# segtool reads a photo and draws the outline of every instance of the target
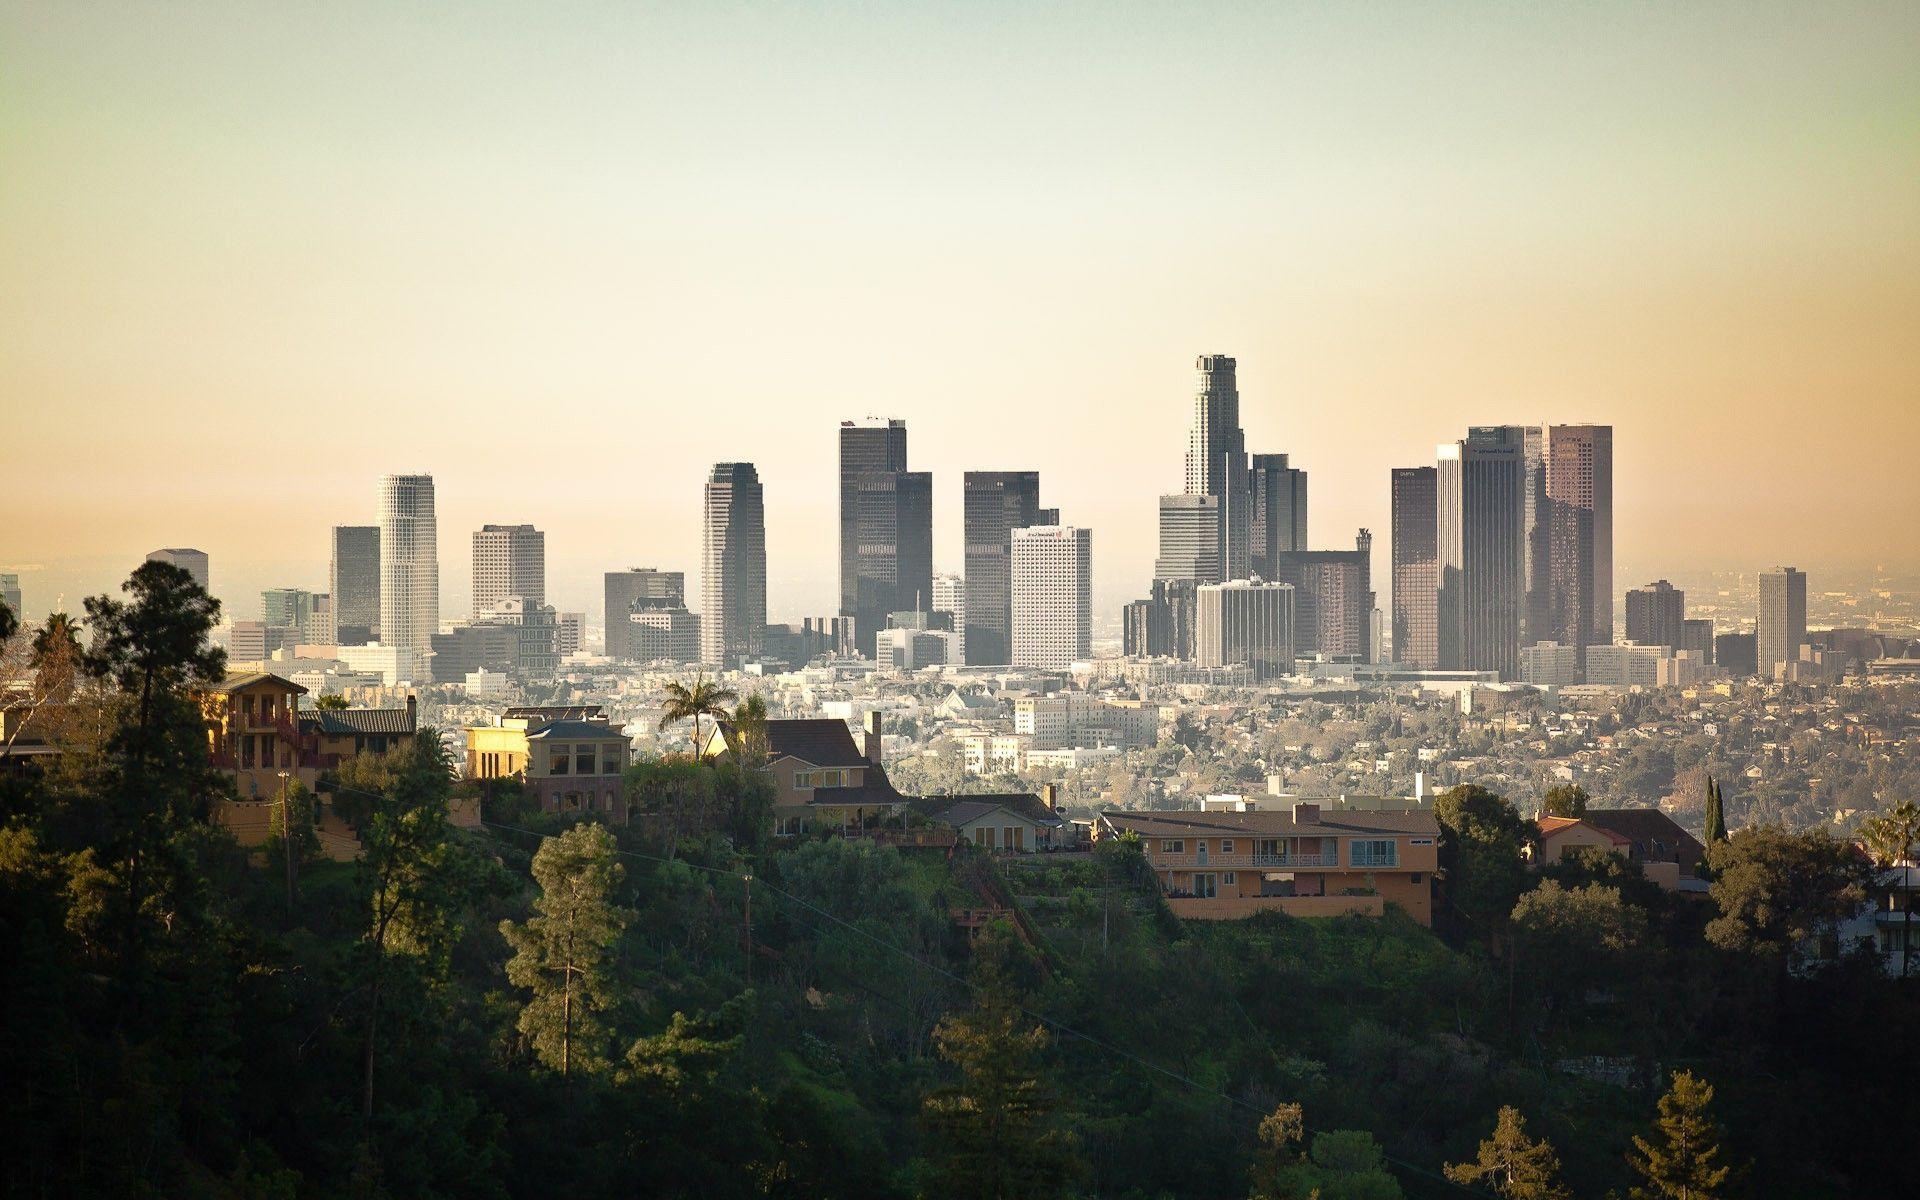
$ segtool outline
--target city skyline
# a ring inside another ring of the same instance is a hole
[[[1299,15],[1225,8],[1197,23],[1148,8],[1094,36],[1064,13],[914,11],[866,28],[835,13],[737,14],[715,26],[659,13],[504,16],[492,33],[421,42],[401,4],[364,14],[352,43],[281,12],[238,23],[183,9],[156,20],[69,5],[10,10],[0,104],[16,115],[0,209],[0,393],[19,398],[0,466],[42,514],[0,540],[0,570],[21,575],[30,611],[45,611],[51,566],[71,607],[153,546],[197,545],[215,555],[215,587],[243,618],[266,586],[323,587],[326,534],[371,475],[400,468],[434,473],[449,535],[512,520],[552,531],[548,565],[559,607],[590,608],[605,546],[618,558],[698,569],[702,463],[755,461],[769,495],[770,599],[776,614],[833,612],[834,566],[813,544],[834,524],[832,422],[868,410],[900,416],[916,430],[915,468],[935,475],[935,567],[959,571],[963,470],[1038,469],[1054,502],[1099,534],[1096,612],[1138,593],[1152,568],[1156,496],[1179,490],[1193,355],[1234,354],[1248,446],[1281,448],[1313,476],[1316,545],[1389,522],[1381,474],[1471,424],[1589,422],[1618,429],[1616,582],[1692,567],[1916,563],[1920,530],[1872,515],[1920,509],[1920,484],[1898,455],[1920,432],[1920,365],[1904,347],[1920,316],[1920,130],[1894,120],[1920,93],[1906,57],[1920,14],[1830,6],[1778,39],[1738,8],[1707,5],[1619,24],[1604,13],[1529,12],[1476,42],[1433,13]],[[260,489],[249,415],[266,405],[326,413],[386,459],[302,449],[274,454],[297,487]],[[531,408],[605,414],[593,446],[523,415]],[[1183,98],[1167,63],[1206,64],[1232,102]],[[444,612],[465,611],[467,556],[443,539]],[[609,499],[596,484],[639,460],[657,485]],[[691,89],[716,102],[667,121],[659,98]],[[1085,51],[1070,103],[1053,67],[1067,45]],[[529,455],[578,468],[522,489]],[[999,87],[983,92],[973,54],[999,52]],[[1877,479],[1877,507],[1860,520],[1855,480]],[[767,60],[797,63],[798,77],[770,91]]]

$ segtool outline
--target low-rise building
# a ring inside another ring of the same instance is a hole
[[[1325,812],[1315,803],[1297,801],[1290,812],[1105,811],[1096,823],[1096,838],[1135,833],[1175,915],[1191,919],[1234,919],[1274,910],[1297,916],[1381,915],[1389,902],[1398,905],[1422,925],[1431,925],[1433,877],[1437,867],[1438,823],[1430,812]]]
[[[1590,809],[1580,818],[1542,816],[1538,821],[1541,836],[1535,864],[1554,863],[1585,848],[1600,848],[1639,864],[1646,877],[1666,890],[1698,891],[1704,888],[1697,876],[1697,866],[1704,858],[1704,848],[1700,841],[1658,809]]]
[[[846,721],[835,718],[776,719],[767,721],[766,769],[773,779],[775,836],[788,837],[823,829],[851,833],[874,827],[904,811],[909,799],[894,788],[883,766],[881,713],[868,711],[865,715],[862,743],[857,745]],[[710,732],[702,748],[703,758],[733,754],[727,725]]]
[[[1025,793],[971,794],[951,797],[927,798],[915,805],[934,822],[953,827],[960,839],[991,851],[1025,853],[1065,846],[1072,841],[1071,825],[1041,797]]]
[[[598,812],[622,823],[631,815],[623,798],[623,776],[630,757],[631,741],[597,705],[548,708],[511,708],[490,725],[467,728],[466,775],[477,780],[515,779],[548,812]]]

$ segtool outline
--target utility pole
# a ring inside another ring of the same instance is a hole
[[[280,799],[283,851],[285,862],[287,908],[290,923],[294,912],[295,862],[295,846],[291,839],[288,788],[290,772],[283,770],[278,773],[281,784],[281,795]]]
[[[752,987],[752,970],[753,948],[751,916],[751,885],[754,879],[750,873],[742,876],[745,887],[744,900],[744,920],[746,953],[745,964],[745,981],[748,988]]]

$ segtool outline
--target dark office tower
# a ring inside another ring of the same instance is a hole
[[[1152,584],[1152,593],[1149,598],[1128,603],[1123,610],[1123,653],[1128,658],[1163,657],[1169,653],[1169,611],[1165,596],[1166,582],[1156,579]]]
[[[1710,665],[1716,663],[1715,644],[1715,632],[1712,620],[1708,618],[1686,618],[1682,624],[1682,642],[1679,648],[1691,652],[1698,662]]]
[[[1187,494],[1215,496],[1219,501],[1221,568],[1226,579],[1246,578],[1250,569],[1252,514],[1252,498],[1249,483],[1249,466],[1240,419],[1235,359],[1222,355],[1208,355],[1197,359],[1198,384],[1194,401],[1185,473]]]
[[[1546,572],[1545,627],[1540,640],[1553,640],[1565,645],[1611,644],[1614,634],[1612,558],[1613,458],[1612,427],[1597,425],[1547,426],[1544,447],[1546,482],[1548,560]]]
[[[685,610],[684,574],[647,568],[633,568],[626,571],[605,573],[603,620],[606,637],[605,653],[615,659],[655,657],[638,653],[635,638],[639,636],[630,617],[637,611],[662,611]]]
[[[1738,678],[1752,677],[1758,673],[1757,658],[1757,635],[1753,633],[1727,633],[1714,636],[1714,663],[1731,675]]]
[[[1522,643],[1530,646],[1541,640],[1554,640],[1550,611],[1551,510],[1547,492],[1546,433],[1542,426],[1525,426],[1522,431],[1525,464],[1524,565],[1525,606],[1523,610]]]
[[[750,463],[716,463],[705,489],[705,525],[701,661],[725,668],[736,666],[741,659],[759,656],[766,627],[766,555],[763,493],[755,467]]]
[[[1371,621],[1375,600],[1371,585],[1371,533],[1363,528],[1356,537],[1355,549],[1347,551],[1280,551],[1271,581],[1293,586],[1294,654],[1299,655],[1323,655],[1336,661],[1365,662],[1371,657]]]
[[[1800,646],[1807,641],[1807,581],[1805,573],[1793,567],[1777,567],[1759,575],[1759,604],[1756,627],[1757,673],[1764,679],[1773,679],[1780,664],[1796,662],[1800,656]]]
[[[1037,472],[969,472],[964,473],[965,611],[965,662],[970,665],[1003,665],[1011,663],[1011,531],[1055,522],[1043,521],[1039,501],[1039,476]]]
[[[510,525],[487,524],[472,534],[472,614],[475,619],[491,616],[501,602],[513,598],[524,600],[529,611],[545,605],[545,541],[543,532],[528,524]]]
[[[906,427],[903,420],[870,418],[860,422],[842,422],[840,433],[841,477],[841,615],[854,617],[860,652],[872,656],[876,632],[885,627],[888,612],[920,610],[930,603],[932,586],[932,475],[907,471]]]
[[[1440,668],[1496,672],[1507,679],[1518,675],[1521,619],[1524,602],[1524,541],[1525,481],[1524,436],[1517,426],[1475,430],[1465,441],[1439,446],[1436,474],[1437,641]]]
[[[1249,571],[1254,575],[1271,581],[1280,553],[1309,549],[1307,533],[1308,517],[1307,474],[1304,470],[1290,468],[1287,454],[1256,454],[1251,457],[1250,480],[1251,499]]]
[[[1629,643],[1662,645],[1681,650],[1685,643],[1685,593],[1663,579],[1641,588],[1629,590],[1625,598],[1625,637]]]
[[[1394,661],[1424,670],[1438,667],[1436,507],[1437,470],[1433,467],[1394,468],[1391,475],[1392,536],[1391,541],[1392,623]]]
[[[380,530],[379,526],[335,526],[331,534],[330,590],[336,645],[362,645],[377,641],[380,635],[381,605],[381,575]]]
[[[863,476],[904,472],[907,468],[907,432],[904,420],[871,417],[856,421],[842,421],[839,434],[840,508],[841,616],[851,616],[856,613],[860,573],[859,482]]]

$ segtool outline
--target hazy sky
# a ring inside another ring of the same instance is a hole
[[[429,470],[439,481],[444,608],[464,611],[470,530],[487,521],[532,521],[548,531],[552,599],[598,613],[598,571],[645,563],[696,571],[702,480],[714,460],[754,460],[766,485],[772,615],[824,614],[834,605],[836,422],[872,411],[908,419],[914,467],[936,471],[936,562],[958,570],[961,470],[1038,468],[1045,502],[1091,528],[1102,610],[1146,586],[1158,492],[1178,490],[1195,355],[1237,355],[1250,449],[1288,452],[1311,472],[1313,542],[1340,547],[1365,523],[1385,560],[1389,468],[1422,462],[1470,422],[1597,421],[1616,425],[1617,583],[1703,566],[1920,557],[1920,5],[858,4],[106,4],[10,2],[0,6],[0,467],[8,492],[0,565],[94,571],[101,587],[154,545],[201,546],[236,616],[255,616],[261,585],[324,586],[327,526],[373,520],[380,473]]]

